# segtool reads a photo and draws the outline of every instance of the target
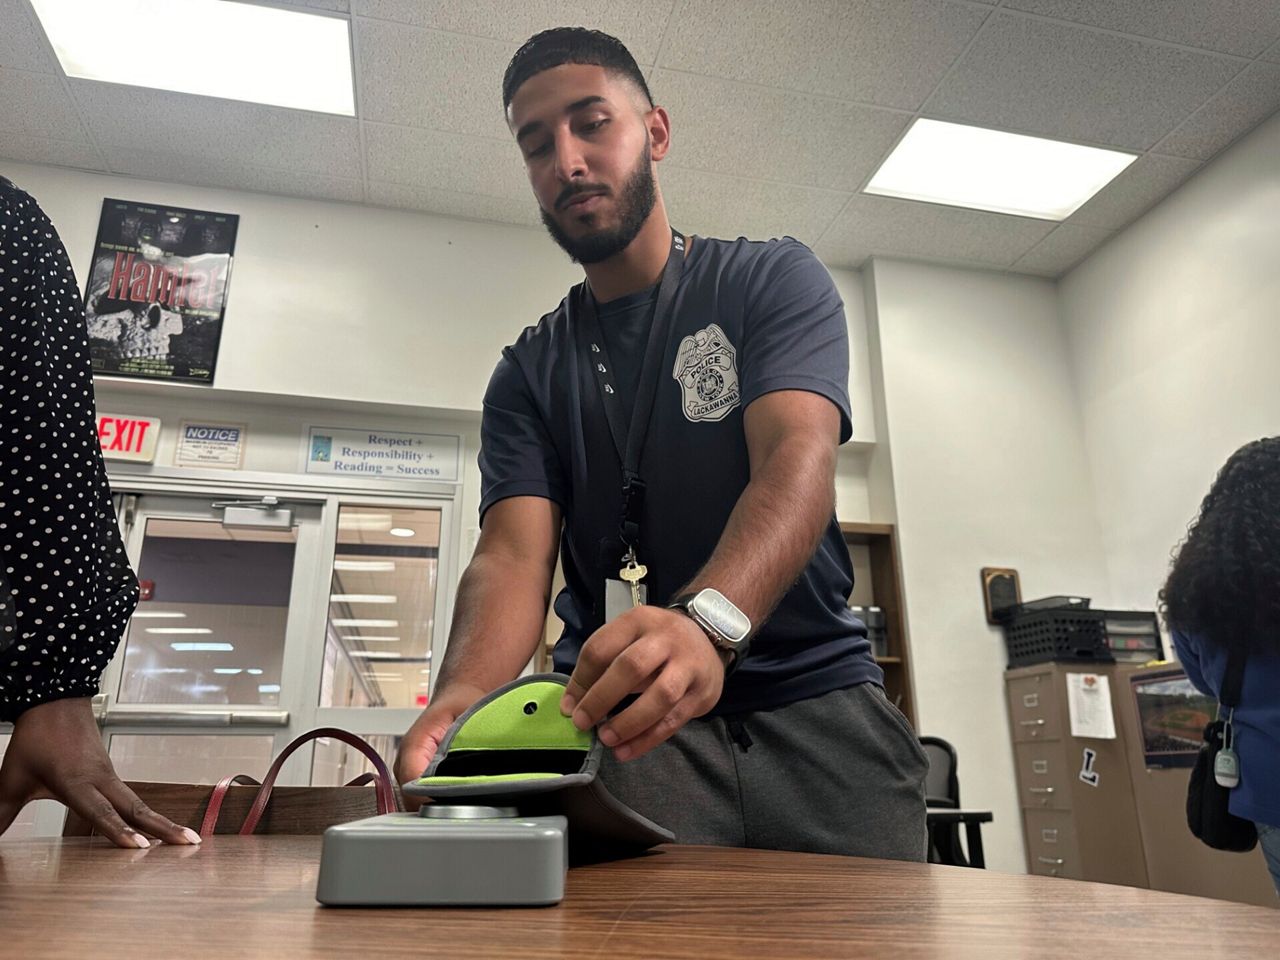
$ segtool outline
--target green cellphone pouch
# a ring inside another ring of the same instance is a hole
[[[441,803],[516,807],[522,816],[563,815],[569,820],[570,860],[575,863],[593,862],[636,854],[654,845],[675,840],[673,834],[634,811],[611,795],[598,775],[604,748],[593,729],[580,732],[558,707],[569,677],[551,672],[520,678],[491,692],[460,716],[447,732],[424,776],[403,785],[404,794]]]

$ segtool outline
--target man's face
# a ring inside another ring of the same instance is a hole
[[[544,223],[553,237],[576,262],[594,263],[608,258],[629,246],[656,203],[656,184],[653,176],[648,104],[635,85],[599,66],[563,65],[535,75],[520,87],[508,110],[508,122],[517,139]]]

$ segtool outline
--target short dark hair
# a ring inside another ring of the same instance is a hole
[[[516,92],[530,78],[548,69],[567,64],[595,65],[622,75],[637,85],[652,108],[653,99],[644,76],[632,55],[621,41],[600,31],[579,27],[559,27],[543,31],[530,38],[518,49],[504,72],[502,88],[504,110],[509,107]]]

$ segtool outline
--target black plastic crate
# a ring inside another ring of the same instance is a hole
[[[1023,613],[1010,618],[1003,626],[1007,649],[1009,668],[1054,661],[1099,662],[1115,662],[1108,642],[1106,624],[1108,616],[1107,611],[1084,609],[1046,609]]]

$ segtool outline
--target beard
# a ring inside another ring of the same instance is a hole
[[[656,204],[656,182],[650,162],[650,145],[647,137],[646,143],[635,170],[623,185],[618,201],[620,219],[618,225],[611,229],[601,229],[578,238],[570,237],[549,212],[540,208],[542,222],[553,238],[576,264],[595,264],[608,259],[624,250],[637,236]],[[578,193],[595,191],[597,187],[585,184],[558,198],[557,205]]]

